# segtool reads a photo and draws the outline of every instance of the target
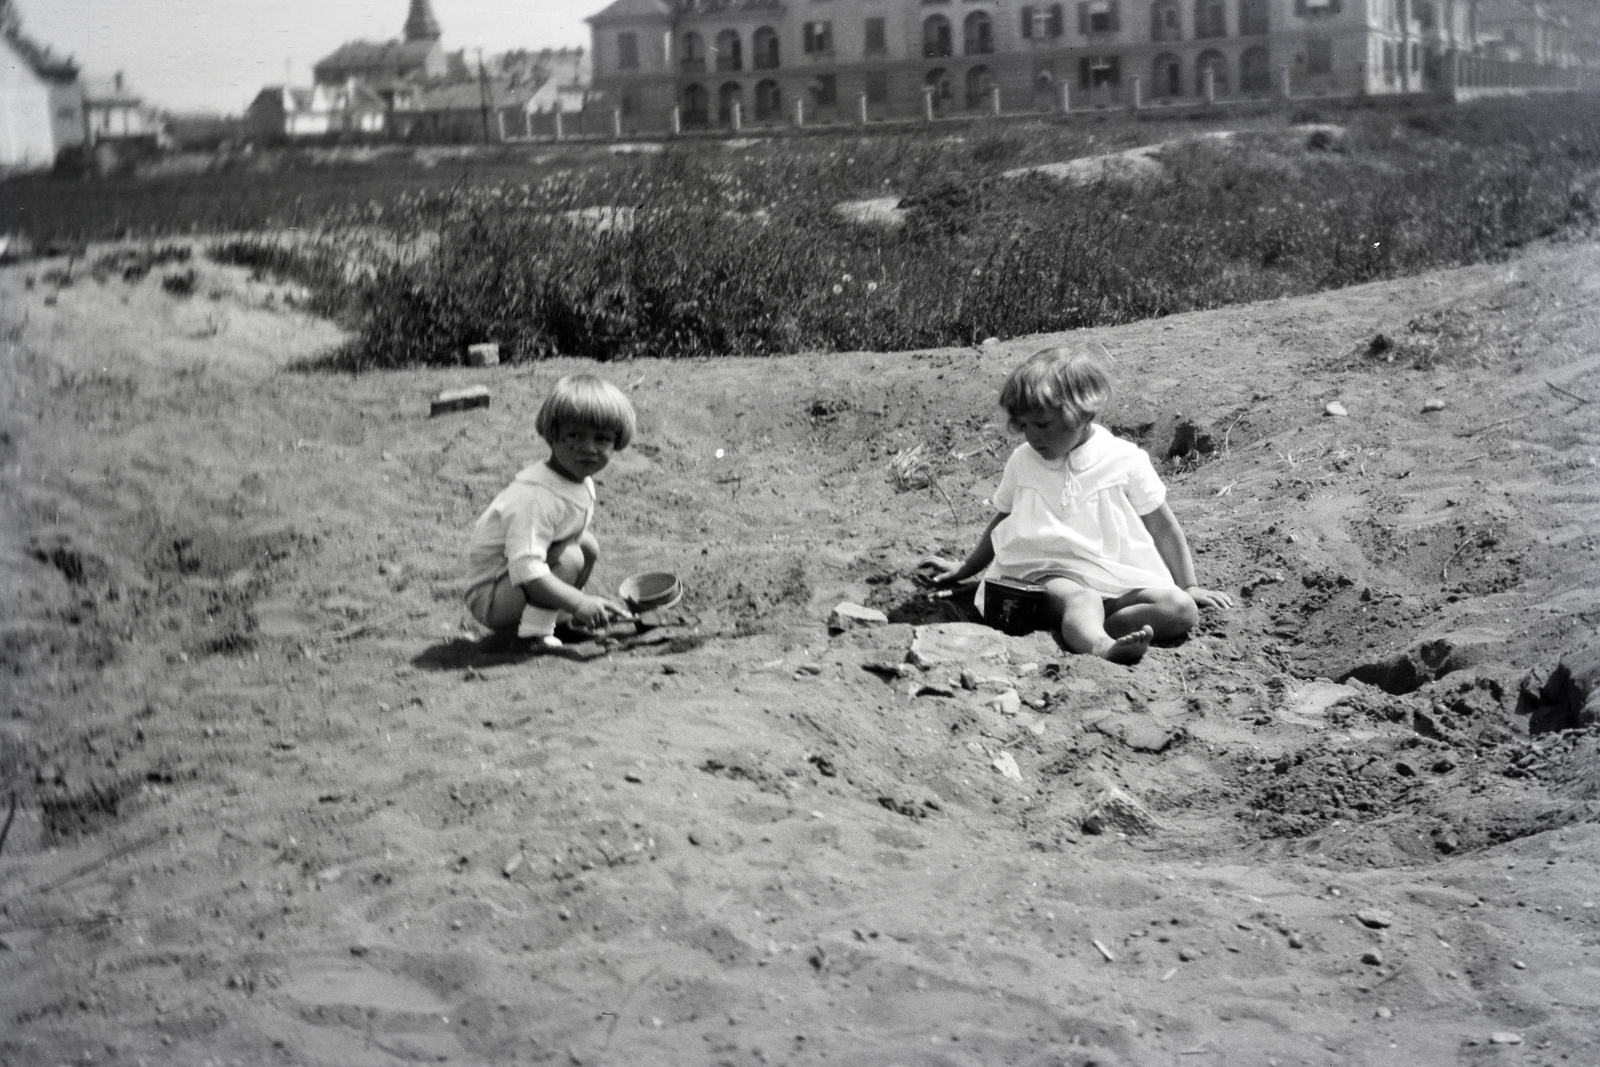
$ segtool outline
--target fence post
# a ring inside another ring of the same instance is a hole
[[[869,114],[867,94],[864,92],[860,92],[857,97],[858,103],[858,112],[859,120],[862,125],[867,125],[869,121]]]
[[[732,128],[735,133],[742,131],[742,102],[738,100],[733,100],[731,107]]]
[[[794,115],[794,123],[797,129],[803,127],[805,122],[804,105],[804,95],[797,95],[795,100]]]
[[[621,140],[623,131],[622,114],[621,108],[614,108],[612,114],[612,122],[613,138]]]
[[[1142,104],[1142,79],[1138,76],[1134,76],[1131,80],[1130,110],[1135,113],[1140,111]]]
[[[996,85],[991,88],[991,99],[992,113],[996,116],[1002,115],[1001,91],[999,86]]]
[[[924,115],[926,121],[932,122],[934,118],[934,87],[925,85],[922,90],[924,99]]]
[[[1292,77],[1293,71],[1291,65],[1286,65],[1281,68],[1280,87],[1281,97],[1286,101],[1292,100]]]
[[[1203,98],[1207,104],[1214,104],[1216,97],[1216,82],[1214,69],[1208,67],[1202,74]]]
[[[1071,95],[1069,83],[1064,80],[1058,83],[1059,87],[1059,99],[1060,109],[1063,114],[1069,113],[1071,108]]]
[[[554,128],[554,140],[561,141],[564,137],[564,118],[562,110],[559,105],[553,110]]]
[[[682,120],[681,107],[675,104],[671,110],[671,129],[674,136],[682,135]]]

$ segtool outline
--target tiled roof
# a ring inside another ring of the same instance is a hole
[[[130,89],[125,83],[120,85],[115,78],[100,76],[85,76],[82,80],[85,103],[137,106],[143,102],[142,96]]]
[[[426,40],[377,42],[361,41],[346,42],[333,52],[316,63],[315,67],[367,67],[384,65],[421,66],[436,46],[435,42]]]
[[[587,17],[586,22],[600,22],[630,20],[642,18],[669,18],[677,5],[662,0],[613,0],[613,2],[592,16]]]
[[[487,95],[489,106],[496,109],[521,106],[536,95],[540,82],[514,83],[504,78],[493,78],[486,81],[487,94],[476,81],[443,86],[426,90],[419,95],[413,110],[424,111],[450,111],[477,110],[481,108]]]
[[[73,81],[80,71],[72,59],[54,56],[48,48],[39,45],[20,33],[6,33],[4,37],[23,60],[39,77],[55,81]]]

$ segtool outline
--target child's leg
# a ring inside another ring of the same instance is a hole
[[[1129,664],[1137,662],[1148,650],[1153,633],[1149,627],[1137,628],[1114,635],[1108,632],[1105,601],[1098,593],[1068,578],[1055,576],[1044,583],[1053,611],[1059,611],[1061,637],[1065,646],[1074,653],[1095,655],[1115,662]]]
[[[546,559],[553,576],[581,590],[588,580],[592,565],[576,539],[552,544]],[[561,614],[560,610],[531,604],[524,602],[525,606],[519,612],[518,636],[526,638],[552,636]]]
[[[479,622],[496,632],[515,632],[526,604],[526,599],[521,589],[512,582],[508,576],[502,576],[487,589],[474,594],[469,604],[472,613]]]
[[[1181,589],[1167,587],[1135,590],[1106,602],[1105,631],[1113,637],[1134,632],[1145,627],[1150,628],[1156,640],[1168,640],[1181,637],[1188,633],[1199,620],[1199,610],[1193,598]]]

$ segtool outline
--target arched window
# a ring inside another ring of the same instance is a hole
[[[735,104],[743,111],[742,89],[739,83],[730,81],[725,83],[720,87],[718,95],[718,122],[723,125],[732,125]]]
[[[1175,53],[1161,53],[1153,59],[1151,86],[1153,96],[1157,98],[1181,96],[1182,92],[1181,73],[1181,60]]]
[[[770,79],[764,79],[755,86],[755,120],[760,121],[774,120],[782,117],[782,104],[781,91],[777,81]]]
[[[753,36],[753,68],[758,69],[777,69],[780,64],[780,47],[778,34],[773,28],[764,26],[757,29]]]
[[[681,68],[686,71],[703,72],[705,68],[705,51],[702,37],[698,33],[691,31],[685,33],[681,40]]]
[[[1258,36],[1268,34],[1270,26],[1269,0],[1240,0],[1239,9],[1239,36]]]
[[[1181,17],[1178,0],[1158,0],[1151,7],[1151,40],[1159,42],[1182,40]]]
[[[715,48],[716,54],[715,69],[720,72],[740,71],[742,67],[742,54],[741,41],[737,32],[731,29],[720,31],[715,39]]]
[[[1249,94],[1262,94],[1271,92],[1271,75],[1268,49],[1264,46],[1255,46],[1248,49],[1241,55],[1239,63],[1239,86],[1241,92]]]
[[[969,68],[965,76],[965,106],[969,111],[987,107],[991,102],[991,93],[994,86],[994,79],[988,67],[980,65]]]
[[[926,58],[949,58],[952,54],[952,29],[949,21],[944,15],[932,15],[923,22],[923,53]]]
[[[687,126],[697,126],[702,127],[708,125],[710,120],[709,109],[709,95],[706,89],[698,84],[691,84],[684,87],[681,100],[682,122]]]
[[[1226,37],[1225,0],[1196,0],[1194,12],[1195,29],[1194,34],[1196,38],[1217,38]]]
[[[1196,62],[1196,92],[1203,95],[1205,91],[1206,76],[1209,71],[1213,78],[1214,91],[1219,95],[1228,92],[1228,67],[1226,58],[1220,51],[1210,50],[1201,53]]]
[[[952,99],[953,91],[948,72],[942,68],[935,68],[927,73],[924,80],[924,85],[932,90],[932,98],[936,111]]]
[[[991,16],[984,12],[976,11],[971,13],[965,18],[963,27],[964,35],[964,55],[986,55],[994,52]]]

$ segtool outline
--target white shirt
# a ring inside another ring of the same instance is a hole
[[[998,511],[1008,513],[991,534],[995,557],[984,577],[1009,577],[1039,581],[1052,576],[1071,577],[1107,598],[1137,589],[1176,586],[1140,516],[1148,514],[1165,502],[1166,491],[1145,451],[1113,435],[1102,426],[1094,425],[1087,440],[1062,460],[1048,461],[1028,444],[1019,445],[1010,458],[992,502]]]
[[[551,573],[546,559],[553,544],[575,538],[584,532],[592,516],[596,492],[592,478],[577,482],[567,479],[542,462],[523,469],[478,518],[470,536],[467,566],[469,590],[507,575],[518,586]]]

